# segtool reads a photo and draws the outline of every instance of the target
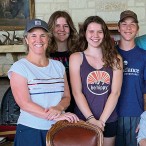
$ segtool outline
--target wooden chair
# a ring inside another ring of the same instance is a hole
[[[82,121],[80,121],[76,123],[70,123],[67,121],[58,121],[57,123],[52,126],[52,127],[48,132],[46,136],[46,146],[103,146],[103,134],[99,127],[96,127],[89,123]]]

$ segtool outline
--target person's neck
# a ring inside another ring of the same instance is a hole
[[[135,42],[133,41],[129,41],[121,40],[119,43],[120,50],[121,49],[127,51],[132,50],[135,46]]]
[[[103,55],[102,52],[101,48],[93,48],[89,47],[84,51],[86,55],[87,53],[88,55],[102,58]]]
[[[29,53],[26,57],[27,60],[33,64],[40,67],[44,67],[48,65],[49,61],[47,57],[37,56],[33,55],[29,55]]]
[[[58,52],[64,52],[68,50],[67,43],[68,42],[57,42]]]

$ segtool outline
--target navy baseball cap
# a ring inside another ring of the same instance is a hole
[[[29,32],[31,29],[36,28],[42,28],[46,30],[48,32],[49,31],[48,28],[48,24],[44,21],[40,19],[34,19],[27,21],[26,28],[25,27],[25,32]]]

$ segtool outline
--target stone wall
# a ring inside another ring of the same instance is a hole
[[[128,9],[132,10],[137,13],[139,21],[140,29],[138,36],[139,35],[146,34],[146,0],[96,0],[35,0],[35,12],[36,18],[40,18],[48,22],[48,20],[50,16],[54,11],[59,10],[64,10],[68,12],[71,16],[74,22],[77,29],[78,29],[78,24],[84,22],[85,18],[91,15],[98,15],[102,17],[107,23],[115,23],[119,20],[119,16],[121,12],[122,11]],[[2,46],[0,46],[0,76],[5,76],[7,71],[11,65],[12,64],[13,64],[16,59],[12,58],[14,57],[14,53],[13,52],[13,56],[9,53],[3,53]],[[23,31],[18,31],[17,30],[16,35],[22,37],[23,33]],[[0,41],[3,36],[2,35],[3,31],[0,31]],[[19,55],[21,55],[20,52]]]
[[[140,28],[139,35],[146,34],[146,0],[96,0],[35,0],[35,12],[36,18],[44,19],[47,23],[50,16],[54,11],[59,10],[64,10],[68,12],[71,16],[74,22],[77,29],[78,29],[78,24],[83,22],[85,18],[91,15],[98,15],[104,19],[107,23],[113,23],[118,22],[121,11],[128,9],[132,10],[137,13],[139,21]],[[0,76],[5,76],[7,76],[7,72],[11,65],[17,60],[23,56],[25,52],[22,48],[24,47],[18,45],[14,51],[12,46],[5,46],[5,50],[1,45],[0,47]],[[17,31],[16,34],[21,37],[23,33],[23,31]],[[1,33],[5,33],[0,31],[0,40],[2,36]],[[0,77],[0,83],[3,79]],[[0,84],[0,88],[1,90],[1,86],[4,84]],[[10,48],[7,52],[7,47]]]
[[[78,23],[83,22],[85,18],[91,15],[98,15],[102,17],[106,22],[117,22],[119,19],[120,12],[127,9],[133,10],[138,16],[140,24],[140,30],[139,34],[141,35],[146,33],[146,0],[101,0],[35,0],[36,12],[36,17],[44,19],[46,21],[48,21],[49,18],[52,13],[57,10],[65,10],[70,13],[74,22],[75,22],[76,27],[78,27]]]

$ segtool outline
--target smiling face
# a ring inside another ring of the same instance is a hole
[[[40,28],[33,28],[33,29],[29,31],[26,38],[25,37],[26,42],[29,47],[29,53],[31,53],[39,55],[45,55],[46,53],[46,52],[48,45],[48,41],[49,39],[48,34],[44,29]]]
[[[138,32],[138,24],[136,23],[135,22],[133,18],[129,17],[125,19],[121,22],[120,22],[118,30],[120,32],[122,39],[127,40],[125,41],[129,41],[134,40],[134,39]]]
[[[103,40],[104,36],[103,31],[101,26],[102,25],[94,22],[90,23],[87,27],[86,34],[86,39],[88,43],[88,47],[92,47],[96,48],[100,47],[101,44]]]
[[[56,20],[53,32],[54,37],[57,42],[67,42],[68,36],[69,38],[70,30],[69,26],[65,18],[61,17],[58,17],[60,18],[56,18],[58,19]]]

